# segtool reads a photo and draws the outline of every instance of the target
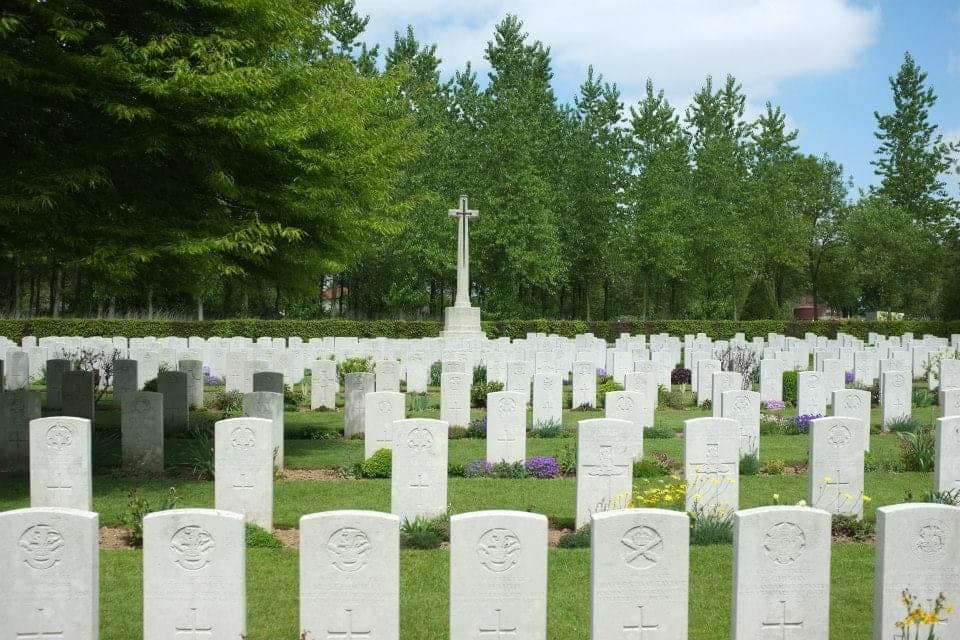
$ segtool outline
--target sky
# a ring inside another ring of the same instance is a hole
[[[708,74],[719,80],[729,73],[738,78],[748,99],[748,117],[760,113],[768,100],[788,113],[788,124],[799,130],[798,143],[802,152],[828,156],[841,163],[857,189],[877,183],[871,163],[877,146],[874,111],[890,112],[893,103],[887,78],[895,74],[907,50],[916,58],[940,98],[931,115],[947,139],[960,141],[960,0],[659,0],[357,0],[357,11],[371,16],[365,40],[388,47],[395,32],[411,24],[420,42],[436,43],[446,77],[469,61],[483,78],[489,68],[482,56],[496,24],[508,13],[518,14],[531,38],[550,46],[554,65],[554,88],[561,102],[571,101],[591,64],[606,80],[617,84],[627,107],[642,96],[647,77],[678,107],[684,108]],[[952,193],[960,192],[957,175],[946,177]]]

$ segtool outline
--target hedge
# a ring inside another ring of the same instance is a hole
[[[436,337],[442,329],[442,321],[351,320],[337,319],[313,320],[276,320],[242,319],[195,321],[123,319],[32,318],[28,319],[0,319],[0,335],[19,342],[23,336],[111,336],[118,335],[130,337],[155,336],[208,337],[217,336],[278,337],[299,336],[306,340],[317,337],[340,336],[406,338]],[[939,322],[931,321],[820,321],[816,322],[761,320],[748,321],[706,320],[669,320],[642,322],[595,322],[541,319],[537,320],[486,321],[481,325],[489,337],[523,338],[529,331],[568,336],[589,332],[612,341],[622,333],[643,334],[667,333],[679,336],[702,332],[715,339],[728,339],[741,332],[749,339],[756,336],[764,337],[771,332],[800,337],[807,332],[832,337],[841,332],[865,339],[870,331],[892,336],[912,331],[917,336],[929,334],[945,337],[960,333],[960,321]]]

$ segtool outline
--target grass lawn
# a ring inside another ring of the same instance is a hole
[[[248,640],[296,639],[298,635],[298,552],[287,550],[253,549],[247,550]],[[447,637],[448,619],[449,557],[447,550],[419,551],[401,551],[401,637],[405,640],[442,640]],[[728,545],[691,547],[690,604],[690,640],[716,640],[729,637],[732,596],[732,547]],[[868,638],[871,631],[874,551],[871,544],[833,544],[832,551],[831,638]],[[582,640],[589,636],[590,553],[587,549],[572,550],[552,549],[549,554],[548,609],[548,637],[552,640]],[[141,637],[142,593],[142,555],[138,550],[101,551],[101,640],[128,640]]]

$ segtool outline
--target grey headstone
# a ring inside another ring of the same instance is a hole
[[[157,375],[157,389],[163,396],[164,426],[164,433],[168,436],[186,430],[189,424],[188,391],[188,377],[186,373],[177,371],[163,371]]]
[[[187,375],[187,400],[189,408],[201,408],[204,403],[204,385],[203,364],[202,360],[188,359],[178,361],[178,370]]]
[[[128,470],[153,476],[162,474],[164,461],[163,395],[157,392],[126,391],[122,396],[121,407],[121,438],[123,467]]]
[[[282,394],[284,393],[284,378],[283,373],[274,371],[260,371],[253,374],[253,392],[265,391]]]
[[[46,407],[50,410],[62,410],[63,374],[71,369],[71,364],[70,360],[64,359],[51,359],[46,361]]]
[[[39,393],[25,389],[7,391],[0,395],[0,472],[25,473],[30,469],[30,422],[42,416]]]
[[[93,421],[95,414],[95,398],[93,373],[89,371],[76,370],[63,373],[62,410],[63,415],[83,418]]]
[[[138,364],[137,360],[129,359],[115,359],[113,365],[113,389],[114,401],[117,406],[123,407],[123,398],[125,394],[137,392],[139,388],[138,381]]]
[[[284,421],[284,407],[282,394],[264,391],[244,393],[242,403],[243,416],[270,420],[272,424],[271,435],[275,466],[283,469],[285,452],[284,445],[285,428]]]

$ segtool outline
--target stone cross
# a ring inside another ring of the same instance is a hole
[[[457,273],[457,289],[454,307],[470,307],[469,276],[469,243],[468,224],[470,219],[479,217],[479,211],[468,209],[468,199],[467,195],[461,195],[458,209],[448,209],[448,217],[458,217],[458,250]]]

